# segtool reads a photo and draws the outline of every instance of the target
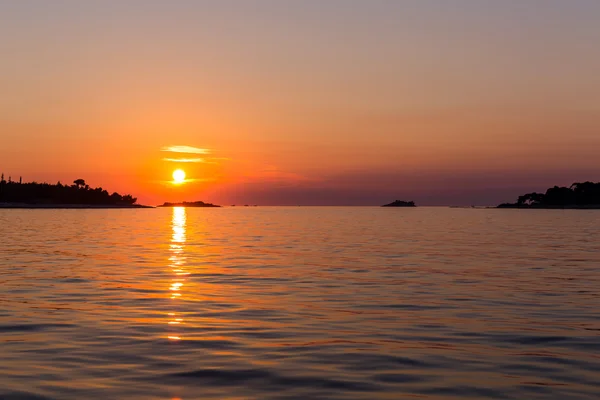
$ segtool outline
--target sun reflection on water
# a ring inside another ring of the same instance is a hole
[[[171,254],[169,258],[169,265],[174,274],[170,287],[170,300],[175,301],[181,299],[181,290],[186,280],[185,276],[189,274],[185,269],[185,262],[186,258],[184,254],[186,239],[186,209],[183,207],[174,207],[172,218],[172,235],[170,247]],[[168,326],[176,326],[184,323],[184,319],[179,316],[176,311],[168,313]],[[180,340],[182,339],[179,333],[170,331],[168,337],[169,340]]]

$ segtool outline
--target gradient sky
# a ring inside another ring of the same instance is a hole
[[[419,204],[494,204],[515,199],[518,194],[584,180],[600,181],[600,0],[534,0],[245,1],[162,1],[0,0],[0,170],[16,179],[67,183],[82,177],[91,185],[137,195],[141,202],[152,204],[177,200],[202,200],[228,204],[305,204],[376,205],[396,199],[415,200]],[[183,167],[190,181],[182,185],[170,184],[172,170]],[[189,146],[193,152],[169,151],[175,146]]]

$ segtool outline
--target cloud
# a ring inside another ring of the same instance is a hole
[[[176,157],[180,154],[173,154],[172,156],[163,158],[162,160],[167,162],[182,163],[193,163],[218,164],[218,160],[230,160],[226,157],[212,157],[208,155],[214,154],[212,149],[202,148],[184,145],[173,145],[171,146],[165,146],[161,148],[161,152],[177,153],[181,153],[181,157]],[[193,155],[203,155],[203,157],[198,157]]]
[[[206,182],[212,182],[216,181],[216,178],[190,178],[192,179],[187,179],[183,182],[185,183],[189,183]]]
[[[182,182],[178,183],[174,183],[174,181],[172,180],[159,180],[151,181],[151,182],[165,186],[172,187],[175,185],[179,186],[182,185],[193,183],[197,183],[214,182],[218,179],[215,178],[187,178]]]
[[[210,154],[211,150],[207,149],[194,147],[190,146],[180,145],[176,145],[174,146],[166,146],[161,149],[161,151],[166,152],[180,153],[195,154]]]
[[[173,162],[186,163],[203,163],[214,164],[217,162],[211,161],[207,160],[209,159],[203,158],[163,158],[163,161]]]

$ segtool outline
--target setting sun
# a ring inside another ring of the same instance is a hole
[[[181,170],[183,169],[178,169],[173,172],[173,179],[174,183],[183,183],[185,180],[186,176],[185,171]]]

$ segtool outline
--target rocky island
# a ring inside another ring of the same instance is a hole
[[[210,203],[206,203],[202,201],[195,201],[193,202],[185,202],[173,203],[167,202],[157,207],[222,207],[219,205],[212,204]]]
[[[137,198],[128,195],[122,195],[116,192],[110,193],[101,187],[92,188],[82,179],[75,180],[72,185],[64,185],[59,182],[55,184],[32,182],[13,181],[10,177],[5,181],[3,173],[0,179],[0,208],[126,208],[149,208],[151,207],[136,204]]]
[[[497,208],[541,209],[600,209],[600,182],[596,183],[588,181],[581,183],[574,183],[569,187],[561,187],[557,186],[547,189],[545,193],[539,193],[535,192],[526,194],[519,196],[516,203],[504,203],[497,206]]]
[[[393,202],[382,206],[383,207],[416,207],[415,202],[413,201],[405,201],[397,200]]]

